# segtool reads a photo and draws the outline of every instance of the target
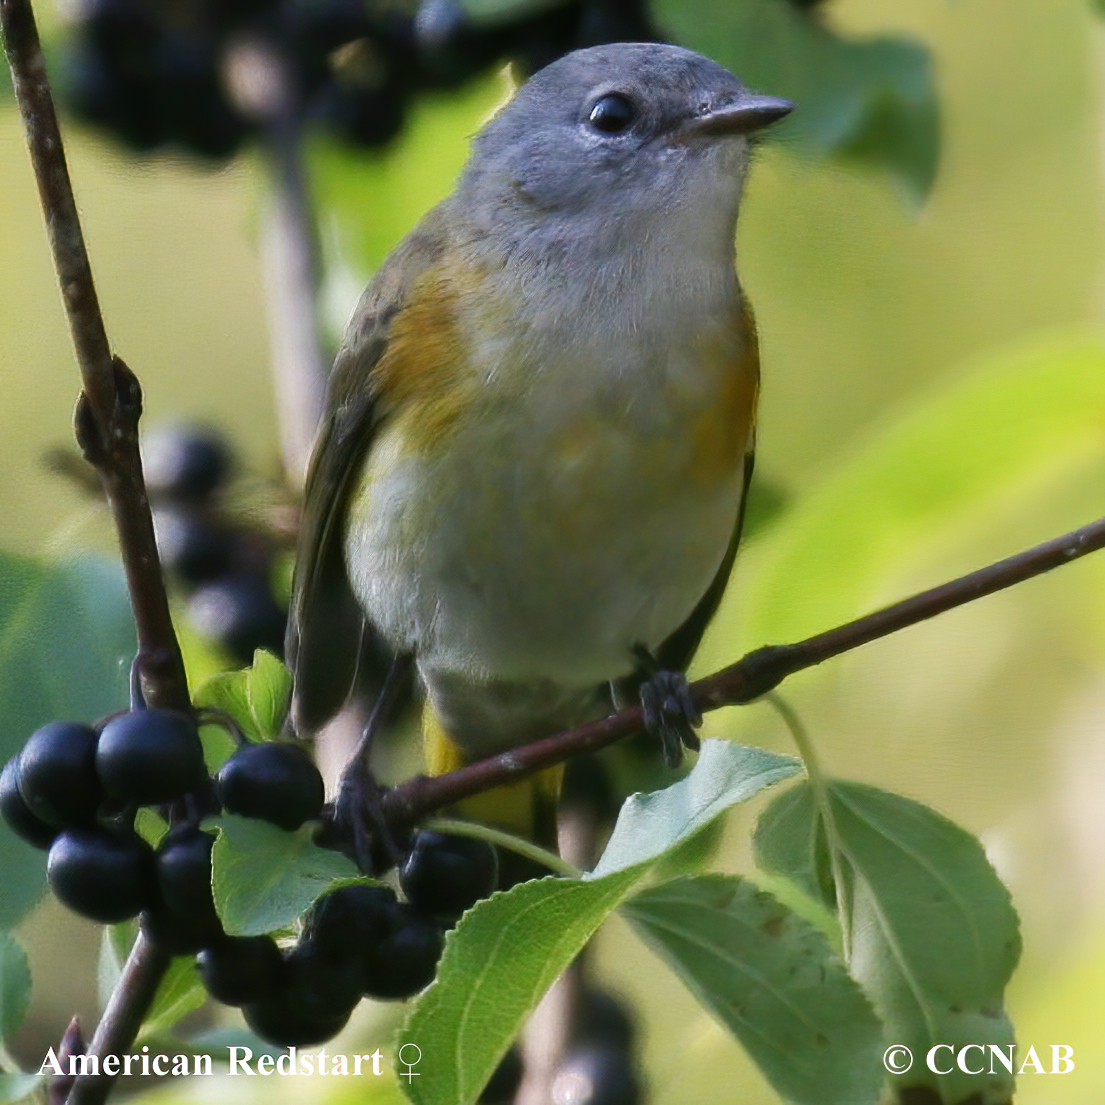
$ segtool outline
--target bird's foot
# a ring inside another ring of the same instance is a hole
[[[389,828],[383,815],[382,799],[387,789],[378,783],[370,768],[360,758],[354,758],[344,770],[329,816],[324,819],[324,828],[318,843],[342,852],[351,858],[364,873],[371,875],[382,873],[398,863],[404,851]]]
[[[643,678],[639,688],[646,730],[660,740],[665,763],[670,768],[678,767],[682,760],[684,749],[699,751],[700,741],[695,729],[702,724],[702,716],[694,701],[686,676],[683,672],[660,669],[659,664],[649,651],[642,647],[635,650]]]

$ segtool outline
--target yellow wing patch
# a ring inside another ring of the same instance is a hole
[[[373,371],[373,382],[383,403],[402,412],[410,434],[408,445],[416,451],[426,451],[440,443],[475,398],[478,385],[473,373],[459,321],[464,290],[454,275],[445,271],[445,264],[437,264],[425,274],[412,291],[406,303],[391,324],[387,348]]]

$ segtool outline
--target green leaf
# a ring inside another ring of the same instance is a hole
[[[855,617],[887,601],[888,574],[902,575],[943,543],[957,547],[1013,502],[1024,517],[1103,451],[1102,423],[1105,418],[1105,345],[1097,336],[1077,337],[964,366],[861,443],[831,475],[798,499],[760,542],[742,551],[739,616],[725,603],[718,620],[739,623],[741,641],[708,639],[697,662],[705,671],[730,661],[735,648],[799,639]],[[726,720],[735,731],[741,722],[734,710]]]
[[[678,782],[660,791],[633,795],[623,805],[613,832],[601,858],[587,878],[597,878],[634,865],[652,861],[669,852],[703,829],[730,806],[749,799],[761,790],[800,772],[802,768],[799,760],[760,749],[743,747],[722,740],[705,740],[694,769]]]
[[[671,30],[680,43],[702,51],[728,67],[752,88],[794,99],[798,109],[779,129],[780,138],[808,155],[860,159],[892,173],[917,198],[927,195],[935,177],[939,151],[939,116],[930,56],[922,45],[903,38],[848,39],[837,34],[824,22],[809,16],[788,0],[659,0],[654,9],[658,24]]]
[[[17,1105],[21,1102],[29,1101],[38,1088],[44,1084],[44,1079],[35,1074],[5,1073],[0,1073],[0,1105]]]
[[[263,740],[264,736],[257,724],[251,708],[249,692],[250,668],[234,671],[221,672],[203,681],[193,694],[193,702],[196,707],[205,707],[227,713],[247,737],[253,740]]]
[[[269,652],[260,649],[255,652],[253,664],[241,670],[218,673],[203,681],[193,694],[194,705],[221,711],[229,715],[247,737],[253,740],[267,741],[276,739],[281,732],[290,702],[292,681],[291,673],[279,659]]]
[[[612,910],[616,908],[645,872],[639,867],[588,881],[552,877],[523,883],[478,903],[463,916],[456,929],[447,934],[445,949],[434,983],[419,997],[398,1037],[400,1044],[416,1043],[423,1055],[437,1057],[405,1091],[416,1105],[468,1105],[475,1100],[529,1014],[557,975],[572,961]]]
[[[697,763],[686,777],[662,791],[632,797],[624,805],[606,850],[594,870],[581,879],[549,878],[525,883],[477,904],[448,936],[437,978],[416,1002],[399,1039],[417,1044],[424,1054],[449,1057],[426,1070],[406,1092],[419,1105],[466,1105],[474,1101],[534,1006],[557,975],[572,961],[608,915],[654,867],[712,823],[723,811],[802,769],[795,759],[714,740],[705,741]]]
[[[23,948],[8,934],[0,932],[0,1041],[9,1042],[22,1025],[31,999],[32,982],[29,964]]]
[[[138,932],[138,921],[130,920],[105,927],[102,931],[97,967],[97,990],[100,1007],[106,1006],[122,974],[122,970]]]
[[[205,827],[218,827],[219,835],[212,852],[213,888],[217,911],[227,933],[236,936],[263,935],[291,925],[335,879],[358,879],[360,874],[354,863],[340,853],[320,848],[312,841],[313,826],[308,823],[292,834],[263,821],[228,815],[205,823]]]
[[[206,991],[198,974],[194,957],[187,956],[174,958],[159,987],[141,1028],[144,1036],[155,1036],[166,1032],[186,1015],[203,1005],[206,1000]]]
[[[762,871],[788,878],[808,896],[834,910],[836,906],[836,894],[832,879],[831,862],[822,821],[816,814],[811,787],[801,784],[777,796],[759,817],[753,839],[755,862]]]
[[[990,865],[978,840],[935,811],[901,796],[861,784],[836,780],[827,784],[832,823],[825,832],[837,854],[845,885],[839,889],[845,905],[845,931],[852,974],[863,986],[885,1024],[887,1039],[908,1045],[916,1056],[935,1044],[992,1043],[1003,1047],[1013,1043],[1012,1028],[1002,1009],[1003,993],[1021,952],[1018,921],[1008,892]],[[791,871],[783,870],[787,852],[774,846],[780,822],[795,825],[804,815],[811,823],[819,818],[808,784],[802,784],[769,806],[757,831],[757,854],[780,872],[801,880],[810,865],[791,850]],[[926,1086],[953,1102],[974,1092],[1012,1094],[1012,1080],[999,1074],[981,1078],[957,1073],[939,1078],[919,1064],[898,1080],[903,1088]],[[807,839],[816,839],[816,828],[806,830]]]
[[[709,875],[679,878],[631,897],[621,908],[644,940],[664,958],[707,1009],[737,1037],[778,1092],[795,1105],[875,1105],[884,1080],[882,1029],[872,1007],[819,931],[744,878]]]
[[[274,740],[280,733],[287,714],[291,698],[292,678],[290,671],[276,656],[265,650],[258,649],[255,653],[252,667],[247,669],[246,692],[250,714],[258,732],[267,740]]]
[[[0,763],[16,754],[33,731],[50,720],[65,718],[89,720],[126,706],[128,664],[135,651],[135,633],[121,569],[107,561],[92,558],[59,566],[0,552]],[[5,884],[0,899],[0,930],[11,928],[38,901],[44,882],[45,855],[16,837],[4,823],[0,822],[0,864]]]

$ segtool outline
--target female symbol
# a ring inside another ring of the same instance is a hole
[[[422,1057],[421,1049],[415,1043],[406,1043],[400,1047],[397,1058],[408,1070],[399,1073],[399,1077],[405,1077],[409,1082],[421,1072],[413,1072],[413,1067],[419,1063]],[[403,1055],[409,1049],[413,1049],[416,1057],[412,1060],[407,1060]]]

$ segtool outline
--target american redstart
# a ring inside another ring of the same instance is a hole
[[[354,311],[330,379],[327,405],[309,465],[287,652],[295,677],[293,721],[299,733],[311,733],[338,711],[384,655],[412,655],[424,693],[428,767],[436,773],[601,716],[628,686],[641,696],[651,725],[666,734],[669,756],[695,713],[682,676],[723,593],[736,552],[753,451],[759,368],[755,327],[735,272],[735,226],[752,133],[790,112],[788,101],[751,93],[725,68],[689,50],[659,44],[614,44],[570,53],[534,75],[478,134],[455,191],[429,213],[384,262]],[[525,828],[517,812],[499,818]]]

